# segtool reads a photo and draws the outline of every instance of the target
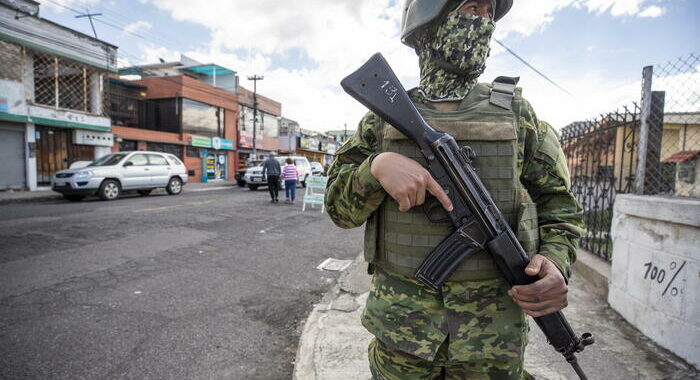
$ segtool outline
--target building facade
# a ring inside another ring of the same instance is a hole
[[[239,110],[237,93],[230,91],[236,88],[237,79],[234,71],[214,64],[202,64],[183,56],[181,61],[154,65],[139,66],[120,70],[123,78],[137,74],[141,79],[132,80],[112,79],[110,90],[110,108],[116,140],[113,151],[146,150],[167,152],[178,156],[186,164],[190,182],[205,182],[217,180],[233,180],[238,163],[236,151]]]
[[[307,157],[311,161],[315,161],[321,163],[323,166],[330,165],[337,150],[339,145],[336,141],[334,136],[320,133],[315,131],[304,129],[300,129],[299,145],[297,151],[298,154]]]
[[[279,152],[280,147],[280,124],[283,119],[281,116],[282,110],[281,103],[259,94],[255,94],[251,91],[239,85],[237,90],[240,113],[238,131],[238,158],[242,169],[246,161],[262,159],[266,155]],[[254,118],[255,110],[255,105],[257,99],[257,118]],[[253,151],[257,151],[257,157],[254,157]]]
[[[109,118],[105,115],[103,101],[103,81],[108,74],[116,71],[117,47],[39,17],[39,3],[27,0],[0,0],[0,159],[5,167],[0,172],[0,189],[24,189],[35,190],[39,186],[48,186],[54,172],[68,168],[74,161],[93,160],[109,152],[114,142]]]

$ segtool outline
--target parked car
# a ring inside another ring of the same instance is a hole
[[[146,197],[154,188],[165,188],[169,195],[177,195],[181,193],[183,185],[187,183],[187,169],[180,159],[171,154],[146,151],[135,151],[114,153],[103,156],[85,167],[57,171],[52,178],[52,190],[62,194],[68,201],[79,201],[90,195],[97,195],[104,200],[114,200],[124,191],[135,191]]]
[[[302,187],[306,187],[306,179],[312,175],[311,165],[307,158],[303,156],[279,156],[275,158],[280,162],[280,166],[283,166],[287,158],[292,158],[296,165],[300,180],[299,183]],[[267,179],[262,174],[262,164],[248,169],[244,175],[244,179],[247,185],[250,190],[256,190],[261,186],[267,186]],[[282,181],[280,188],[284,188],[284,181]]]
[[[313,161],[315,162],[310,162],[312,173],[313,176],[324,176],[324,169],[321,163],[319,162],[317,162]]]
[[[246,181],[244,177],[247,170],[252,167],[259,166],[262,162],[262,160],[247,160],[245,164],[245,168],[237,170],[235,175],[234,176],[238,186],[241,187],[245,187],[246,185]]]
[[[86,167],[92,163],[94,161],[76,161],[72,163],[71,163],[69,167],[69,169],[80,169]]]

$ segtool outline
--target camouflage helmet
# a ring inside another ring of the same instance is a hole
[[[412,38],[415,32],[428,25],[440,16],[449,4],[453,4],[457,5],[460,2],[453,0],[406,0],[403,12],[401,31],[401,39],[403,43],[414,48]],[[494,21],[500,20],[512,7],[513,0],[491,0],[493,4],[494,14]]]

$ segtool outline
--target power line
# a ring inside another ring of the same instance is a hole
[[[83,18],[87,17],[89,20],[94,36],[97,40],[98,37],[94,26],[93,20],[93,17],[101,16],[103,14],[101,13],[89,13],[89,10],[86,9],[86,13],[75,16],[76,20],[78,18]]]
[[[540,76],[555,86],[562,91],[571,96],[573,96],[571,93],[555,82],[548,77],[529,63],[527,61],[505,45],[498,39],[494,38],[494,42],[495,41],[505,49],[512,55]]]

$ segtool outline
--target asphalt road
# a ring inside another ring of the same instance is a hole
[[[153,195],[146,197],[130,196],[110,202],[91,200],[75,203],[58,200],[0,205],[0,379],[290,379],[301,325],[312,305],[334,284],[338,273],[316,270],[316,266],[327,258],[353,259],[361,250],[361,229],[346,231],[336,228],[320,210],[301,212],[301,205],[270,204],[267,192],[232,187],[221,191],[185,192],[181,196]]]

